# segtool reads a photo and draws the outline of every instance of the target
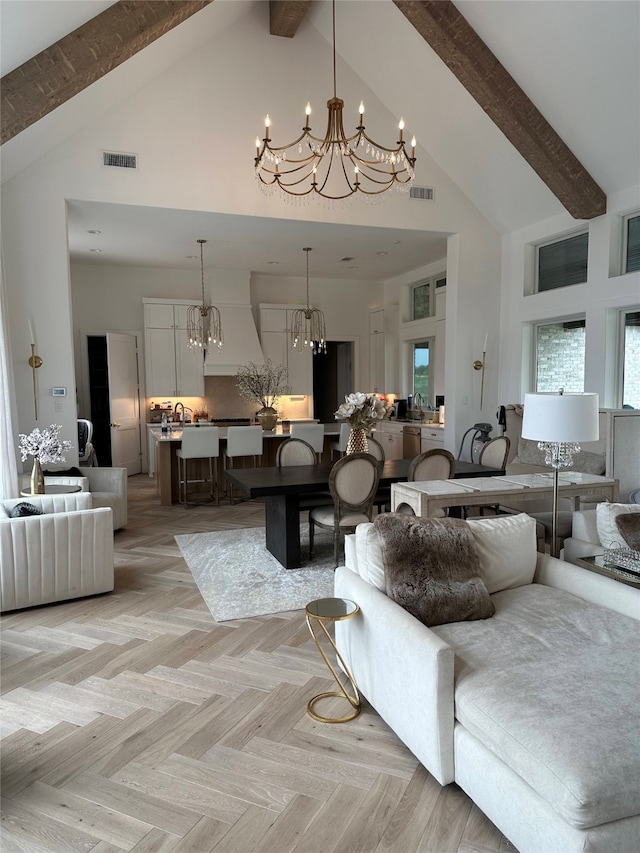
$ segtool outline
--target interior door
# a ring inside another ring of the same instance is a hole
[[[106,333],[108,368],[112,467],[126,467],[129,475],[140,473],[142,469],[138,358],[136,336],[124,334]]]

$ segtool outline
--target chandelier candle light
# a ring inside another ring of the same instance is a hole
[[[379,195],[392,187],[407,190],[414,178],[416,138],[411,139],[411,154],[407,152],[404,137],[404,120],[400,118],[398,139],[394,148],[381,145],[368,136],[363,123],[364,103],[360,102],[358,126],[352,136],[345,136],[342,113],[345,102],[336,95],[335,0],[333,0],[333,97],[327,101],[328,121],[325,138],[313,136],[310,125],[311,105],[307,102],[305,124],[299,137],[287,145],[274,146],[270,138],[271,119],[268,114],[265,119],[265,138],[256,137],[255,173],[263,188],[272,189],[277,186],[290,196],[303,197],[313,193],[331,200],[345,199],[357,193],[370,197]]]
[[[194,305],[189,307],[187,317],[187,346],[189,350],[200,349],[206,354],[206,350],[211,346],[216,347],[219,352],[223,345],[223,336],[219,309],[215,306],[205,304],[205,297],[203,254],[203,246],[207,241],[203,239],[197,239],[200,246],[201,284],[202,290],[202,304],[198,306]]]
[[[313,354],[326,353],[326,341],[325,320],[323,312],[318,309],[309,307],[309,252],[313,250],[308,247],[303,249],[306,254],[306,309],[298,309],[293,312],[291,330],[291,348],[301,353],[311,346]]]

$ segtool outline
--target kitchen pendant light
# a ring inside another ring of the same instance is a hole
[[[325,320],[323,312],[318,309],[309,307],[309,253],[312,249],[307,247],[302,250],[306,253],[306,299],[307,305],[306,309],[298,309],[293,312],[291,324],[291,348],[301,353],[310,347],[314,355],[321,353],[326,353],[326,343]]]
[[[201,349],[205,355],[208,348],[212,347],[220,351],[223,345],[223,336],[219,309],[213,305],[206,305],[205,300],[204,271],[203,258],[203,246],[207,241],[203,239],[197,239],[200,246],[201,284],[202,290],[202,304],[198,306],[194,305],[189,307],[187,317],[187,346],[189,350]]]

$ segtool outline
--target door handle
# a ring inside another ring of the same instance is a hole
[[[116,422],[113,422],[109,424],[111,425],[109,426],[114,427],[120,427],[120,424]]]

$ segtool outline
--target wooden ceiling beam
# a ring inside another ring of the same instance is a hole
[[[394,0],[395,4],[514,146],[575,219],[590,219],[606,213],[606,195],[547,121],[450,0]]]
[[[290,38],[294,37],[311,4],[311,0],[269,0],[270,22],[270,34]]]
[[[71,98],[185,20],[208,5],[213,0],[121,0],[54,44],[6,75],[0,80],[1,140],[3,144]]]

